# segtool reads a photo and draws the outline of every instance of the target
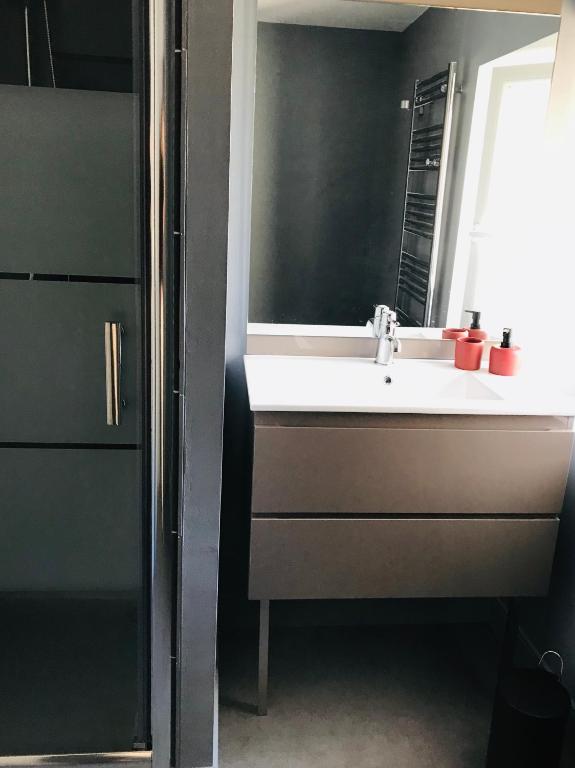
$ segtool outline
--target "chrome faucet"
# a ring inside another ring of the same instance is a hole
[[[387,305],[377,305],[375,308],[375,314],[373,320],[373,336],[378,339],[378,344],[375,359],[375,363],[382,365],[392,365],[395,353],[401,351],[401,345],[399,340],[396,336],[396,330],[399,325],[395,311],[391,310]]]

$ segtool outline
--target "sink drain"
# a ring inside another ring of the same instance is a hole
[[[388,385],[392,383],[392,378],[388,375],[384,377],[384,382],[387,386]]]

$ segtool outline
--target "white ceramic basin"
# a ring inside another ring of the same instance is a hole
[[[575,397],[566,395],[545,378],[522,375],[515,377],[494,376],[484,369],[474,372],[461,371],[455,368],[452,361],[424,360],[396,360],[392,366],[377,366],[372,359],[293,356],[252,355],[245,358],[250,403],[252,411],[323,411],[470,414],[546,415],[575,416]]]
[[[501,400],[502,396],[498,394],[485,383],[478,379],[473,373],[460,376],[458,372],[455,377],[444,386],[438,393],[440,397],[445,398],[471,400]]]

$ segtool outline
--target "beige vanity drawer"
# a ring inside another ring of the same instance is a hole
[[[255,426],[252,508],[253,515],[315,514],[512,515],[556,516],[561,510],[570,460],[573,435],[570,431],[441,428],[389,428]]]
[[[557,519],[354,519],[252,519],[249,595],[251,599],[275,599],[435,597],[537,596],[546,594],[548,586],[558,526]]]

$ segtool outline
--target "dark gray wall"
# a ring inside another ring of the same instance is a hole
[[[483,64],[558,31],[559,19],[554,17],[432,8],[427,11],[401,34],[401,69],[399,73],[400,98],[412,98],[414,79],[428,77],[445,68],[450,61],[458,61],[458,81],[463,87],[463,93],[456,95],[456,128],[452,143],[454,162],[450,175],[451,183],[448,199],[446,224],[437,280],[438,289],[435,298],[435,308],[432,325],[443,325],[450,284],[459,221],[465,169],[479,66]],[[409,141],[409,113],[405,112],[395,123],[397,130],[393,137],[395,165],[391,177],[390,204],[386,209],[386,229],[395,239],[388,246],[392,253],[399,253],[401,232],[394,222],[401,221]]]
[[[230,194],[226,339],[226,379],[223,468],[219,626],[227,622],[246,598],[247,570],[247,554],[249,547],[250,495],[250,415],[243,357],[246,351],[246,332],[248,319],[253,141],[255,92],[254,87],[257,39],[257,0],[240,0],[235,2],[234,17],[230,160]]]
[[[185,202],[186,236],[185,242],[184,407],[184,459],[183,463],[181,568],[182,598],[180,609],[181,642],[179,676],[177,765],[181,768],[197,768],[214,765],[214,750],[217,602],[225,346],[230,136],[230,97],[233,0],[189,0],[185,3],[186,17],[185,46],[187,50],[186,109],[186,167],[188,182]]]
[[[288,322],[342,324],[364,324],[374,304],[393,300],[395,285],[385,278],[391,272],[382,255],[383,211],[387,204],[387,173],[394,147],[388,138],[397,112],[397,67],[399,34],[275,24],[259,24],[258,35],[250,293],[249,313],[251,322]]]

